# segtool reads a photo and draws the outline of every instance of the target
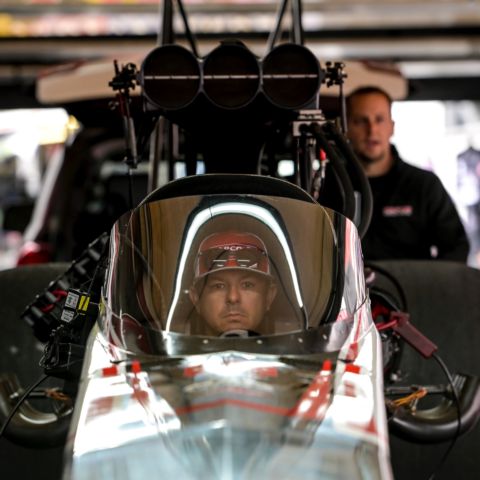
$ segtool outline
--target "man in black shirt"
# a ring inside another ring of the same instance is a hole
[[[469,248],[467,237],[457,211],[450,197],[437,176],[433,173],[408,164],[401,160],[395,148],[390,142],[394,129],[394,123],[391,117],[391,98],[385,91],[376,87],[363,87],[351,93],[347,99],[348,137],[367,174],[372,189],[374,205],[371,223],[361,242],[365,260],[396,259],[427,259],[434,258],[466,262]]]

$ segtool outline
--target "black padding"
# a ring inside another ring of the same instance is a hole
[[[30,266],[25,266],[0,272],[0,290],[1,294],[0,309],[0,371],[16,373],[22,385],[27,388],[42,375],[43,371],[38,363],[42,355],[43,347],[35,338],[29,326],[22,321],[20,316],[26,306],[34,300],[35,296],[43,291],[49,283],[65,271],[69,265],[65,263]],[[22,447],[12,444],[4,438],[0,438],[0,478],[20,480],[24,479],[47,480],[61,479],[63,447],[38,450]]]
[[[285,180],[260,175],[238,174],[205,174],[184,177],[170,182],[149,194],[141,203],[149,203],[154,201],[177,197],[186,196],[218,194],[251,194],[282,197],[305,201],[311,203],[316,203],[312,196],[300,187]]]
[[[378,261],[374,263],[392,274],[402,285],[406,295],[411,321],[418,329],[438,346],[438,354],[445,362],[452,374],[456,371],[480,376],[480,270],[471,268],[459,263],[434,261]],[[417,445],[391,436],[391,452],[395,478],[399,480],[427,480],[448,447],[448,442],[436,445]],[[480,425],[477,425],[473,430],[459,439],[444,465],[434,478],[437,480],[456,478],[464,480],[477,480],[480,475]],[[408,346],[405,347],[400,367],[408,376],[403,383],[418,383],[422,384],[446,383],[446,379],[439,365],[432,359],[426,360]],[[382,285],[388,286],[388,282],[381,280]]]

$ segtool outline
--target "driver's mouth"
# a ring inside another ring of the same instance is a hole
[[[242,312],[235,311],[233,312],[227,312],[227,313],[223,315],[223,317],[229,319],[244,318],[247,316]]]

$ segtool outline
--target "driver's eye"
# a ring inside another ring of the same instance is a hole
[[[242,284],[243,288],[248,289],[254,288],[255,287],[255,283],[252,281],[244,281]]]

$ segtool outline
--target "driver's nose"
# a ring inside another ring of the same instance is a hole
[[[227,293],[227,302],[231,304],[232,303],[238,303],[240,299],[240,293],[238,285],[234,283],[230,283],[228,286]]]

